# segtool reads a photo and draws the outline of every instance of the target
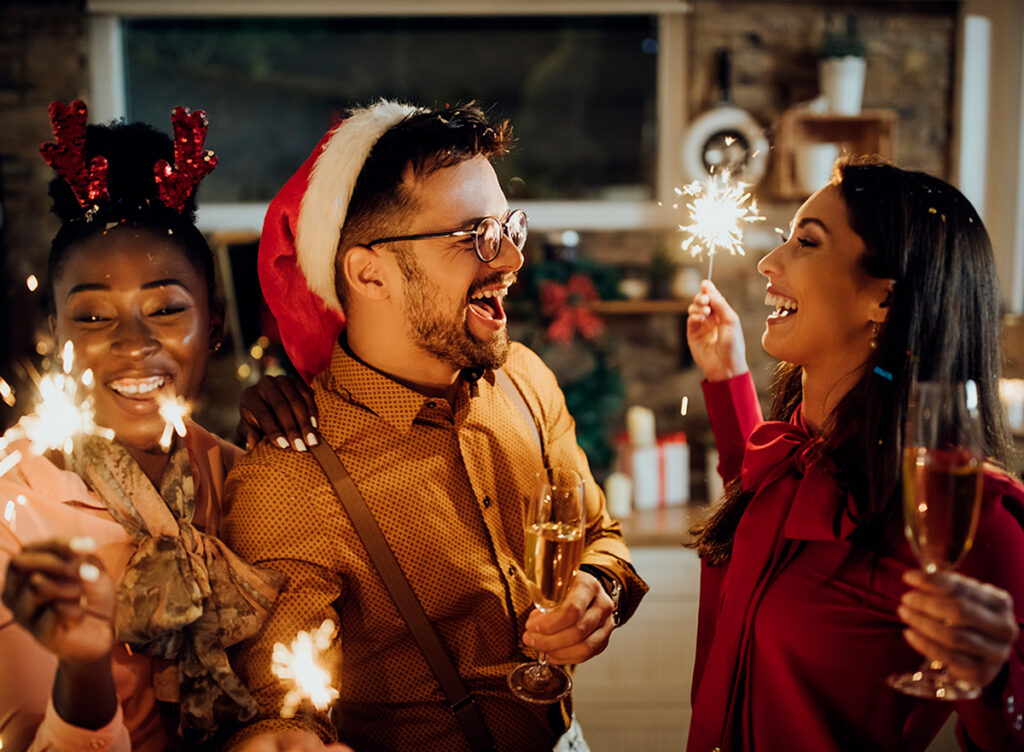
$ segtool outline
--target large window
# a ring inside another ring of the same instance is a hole
[[[652,16],[574,17],[389,18],[210,20],[145,19],[126,22],[123,30],[128,118],[164,124],[171,105],[180,102],[207,109],[213,121],[209,142],[221,156],[221,165],[204,186],[205,202],[268,201],[306,156],[325,130],[351,105],[386,97],[437,107],[472,100],[514,123],[519,148],[499,166],[504,185],[523,199],[593,199],[613,195],[652,200],[655,182],[657,22]]]
[[[209,229],[257,229],[267,202],[307,156],[321,135],[351,107],[383,97],[438,107],[474,100],[497,118],[511,119],[518,142],[512,154],[498,164],[499,177],[510,198],[530,209],[532,227],[634,227],[654,224],[670,187],[678,183],[678,146],[683,122],[682,25],[686,3],[630,0],[612,4],[590,0],[536,4],[495,14],[495,5],[471,0],[458,4],[466,12],[437,12],[438,4],[420,3],[414,15],[399,13],[391,0],[352,13],[353,4],[323,3],[303,6],[304,17],[278,16],[265,4],[216,4],[210,16],[184,15],[189,3],[178,0],[143,3],[132,0],[91,0],[94,72],[92,97],[102,108],[94,115],[142,120],[169,130],[169,110],[178,103],[207,110],[212,122],[207,144],[221,157],[219,167],[203,185],[201,222]]]

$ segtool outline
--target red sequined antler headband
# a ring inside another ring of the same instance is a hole
[[[69,106],[57,101],[50,104],[49,113],[55,141],[42,144],[40,151],[47,162],[72,190],[82,208],[87,209],[86,217],[91,218],[99,203],[110,199],[107,183],[108,161],[103,155],[94,156],[87,166],[85,155],[86,105],[80,100],[75,100]],[[161,158],[154,167],[154,178],[159,199],[166,206],[180,212],[184,209],[187,200],[201,180],[215,168],[218,159],[212,151],[203,149],[209,120],[203,110],[191,112],[186,107],[178,106],[172,112],[172,122],[174,133],[174,165]]]
[[[86,105],[79,99],[68,105],[58,101],[52,102],[49,107],[49,114],[55,138],[54,142],[45,143],[39,148],[43,158],[70,187],[82,207],[87,208],[109,199],[107,180],[108,162],[102,155],[95,156],[87,166],[85,156],[85,134],[87,111]]]
[[[209,121],[204,110],[189,111],[186,107],[178,106],[173,109],[171,117],[174,131],[174,165],[168,164],[166,160],[159,160],[154,169],[159,198],[167,206],[181,212],[184,208],[186,201],[200,181],[214,169],[217,163],[217,158],[213,151],[203,149]]]

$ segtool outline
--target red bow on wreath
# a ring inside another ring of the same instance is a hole
[[[563,343],[569,343],[577,330],[585,339],[593,339],[603,331],[603,321],[587,308],[587,304],[600,299],[591,279],[585,275],[577,273],[571,276],[566,284],[562,284],[548,280],[541,283],[539,292],[541,301],[542,314],[553,319],[547,330],[547,335],[550,340]]]

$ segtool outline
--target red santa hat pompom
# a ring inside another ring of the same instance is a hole
[[[300,375],[306,382],[329,365],[333,346],[344,324],[344,314],[335,289],[335,258],[349,203],[362,167],[378,139],[389,129],[417,111],[413,106],[382,100],[374,105],[353,111],[349,117],[324,135],[310,156],[273,199],[265,218],[258,254],[258,273],[263,294],[277,321],[285,351]]]

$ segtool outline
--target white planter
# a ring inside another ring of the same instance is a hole
[[[795,164],[796,182],[805,194],[810,195],[829,182],[831,175],[833,164],[839,155],[839,145],[834,143],[807,143],[798,145],[795,151]]]
[[[865,80],[866,62],[864,58],[848,56],[840,58],[829,58],[820,61],[819,66],[820,85],[822,94],[829,102],[829,112],[845,115],[860,115]]]

